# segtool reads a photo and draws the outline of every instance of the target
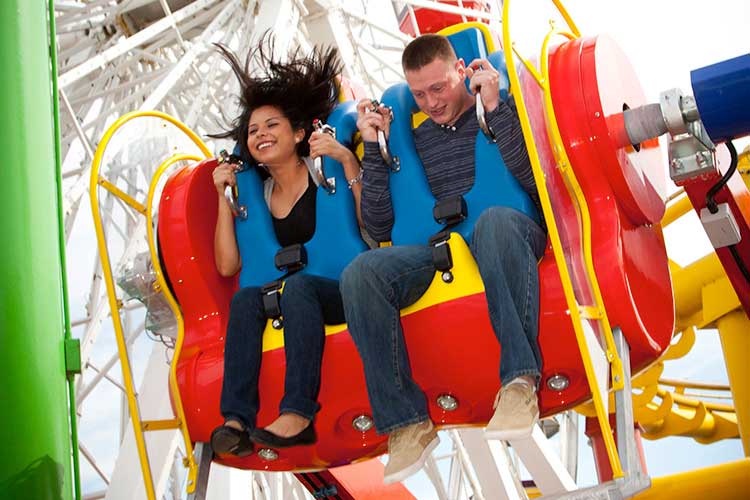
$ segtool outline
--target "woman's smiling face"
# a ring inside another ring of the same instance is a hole
[[[294,130],[288,118],[275,106],[265,105],[253,110],[249,120],[247,146],[250,153],[257,162],[269,165],[273,165],[287,161],[296,154],[296,146],[304,137],[305,133],[303,129]]]

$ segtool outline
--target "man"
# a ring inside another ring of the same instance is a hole
[[[412,378],[398,310],[415,302],[428,288],[434,275],[431,247],[424,245],[382,247],[359,255],[342,274],[341,287],[349,329],[362,358],[377,433],[389,433],[389,460],[384,472],[385,483],[398,482],[419,470],[439,439],[429,418],[426,396]],[[499,99],[498,72],[485,59],[477,59],[467,66],[456,55],[447,39],[438,35],[424,35],[410,42],[401,57],[406,80],[418,106],[429,118],[414,131],[416,148],[422,160],[431,191],[437,200],[466,193],[474,183],[474,146],[479,127],[476,117],[474,92],[481,94],[487,121],[497,138],[497,146],[507,167],[538,207],[540,205],[515,108]],[[499,205],[485,210],[474,225],[470,246],[485,286],[491,324],[501,345],[500,384],[496,410],[485,431],[488,439],[508,439],[529,434],[538,418],[536,391],[541,369],[538,341],[538,285],[537,262],[543,253],[546,241],[545,231],[524,213]],[[358,103],[358,126],[365,145],[361,215],[369,234],[378,241],[389,241],[394,219],[388,182],[389,170],[380,155],[377,143],[377,129],[388,130],[387,112],[382,106],[377,112],[367,112],[370,100]],[[464,82],[468,76],[472,93],[467,92]]]

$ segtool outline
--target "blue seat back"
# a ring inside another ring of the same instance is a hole
[[[509,78],[508,78],[504,55],[502,51],[496,51],[488,56],[488,52],[483,34],[478,28],[468,28],[461,31],[446,36],[458,57],[463,59],[467,66],[475,59],[480,58],[486,58],[500,74],[499,81],[500,96],[503,100],[507,100],[509,93]],[[469,90],[469,82],[467,78],[465,83],[467,90]]]
[[[392,155],[399,158],[402,169],[390,175],[390,186],[395,220],[391,235],[393,244],[426,244],[430,236],[441,230],[443,226],[434,221],[432,211],[435,201],[429,187],[423,166],[415,147],[412,129],[412,115],[419,111],[413,96],[405,83],[399,83],[386,90],[382,99],[383,103],[393,107],[394,117],[390,130],[389,145]],[[496,145],[488,140],[480,130],[475,138],[475,182],[469,192],[464,195],[468,209],[468,218],[453,229],[468,240],[478,217],[487,208],[494,206],[508,206],[520,211],[538,222],[539,218],[535,205],[512,174],[508,171]],[[470,28],[461,32],[448,36],[458,56],[470,63],[474,58],[481,57],[487,58],[484,38],[478,29]],[[502,53],[496,52],[488,58],[501,74],[501,98],[508,99],[508,80]]]
[[[330,158],[324,157],[325,175],[336,179],[336,189],[334,194],[329,194],[319,186],[316,198],[316,223],[315,232],[311,240],[304,244],[308,258],[308,264],[301,272],[308,273],[337,280],[345,266],[359,253],[368,248],[360,236],[352,193],[348,188],[342,164]],[[273,228],[272,217],[264,199],[263,182],[256,168],[251,168],[237,174],[238,202],[248,208],[248,219],[235,218],[235,231],[242,262],[242,267],[239,280],[240,287],[259,286],[280,278],[284,274],[274,266],[274,257],[280,247]],[[356,128],[356,105],[352,101],[337,105],[326,123],[336,128],[336,139],[349,147]]]

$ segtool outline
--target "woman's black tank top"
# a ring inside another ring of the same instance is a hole
[[[298,243],[305,243],[311,239],[315,232],[316,212],[316,197],[317,187],[312,179],[308,175],[308,187],[304,193],[292,208],[288,215],[283,218],[272,217],[274,230],[279,244],[283,247]]]

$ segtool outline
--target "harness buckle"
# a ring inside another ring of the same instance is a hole
[[[274,260],[276,268],[289,274],[296,272],[307,266],[307,253],[304,245],[298,243],[284,247],[277,251]]]
[[[448,227],[452,227],[458,224],[467,218],[468,211],[466,201],[462,195],[455,196],[437,200],[433,208],[433,216],[435,221]]]
[[[263,307],[267,318],[272,319],[274,328],[280,329],[282,325],[281,317],[280,298],[280,293],[283,283],[281,280],[276,280],[262,286],[260,291],[262,298]]]
[[[452,281],[452,275],[451,270],[453,266],[453,261],[451,251],[448,242],[450,235],[449,231],[443,230],[430,237],[428,245],[432,247],[432,258],[434,267],[443,273],[443,279],[446,283]],[[446,279],[448,275],[450,279]]]

